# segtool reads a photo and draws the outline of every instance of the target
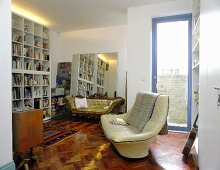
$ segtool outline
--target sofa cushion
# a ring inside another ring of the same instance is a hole
[[[84,108],[88,108],[87,102],[86,98],[75,98],[75,105],[77,109]]]
[[[139,92],[138,91],[135,102],[133,106],[129,112],[128,115],[125,119],[126,123],[134,127],[140,132],[142,132],[143,128],[150,118],[153,112],[153,107],[154,109],[155,102],[159,94],[155,93]]]
[[[88,104],[88,108],[97,108],[108,109],[112,103],[112,101],[111,100],[107,100],[93,99],[87,99]]]

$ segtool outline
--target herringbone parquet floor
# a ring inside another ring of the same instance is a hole
[[[188,159],[184,158],[181,153],[187,137],[187,134],[177,133],[171,133],[170,131],[168,135],[157,136],[151,147],[149,154],[146,158],[138,159],[128,159],[123,157],[119,155],[112,145],[105,137],[98,123],[86,121],[67,120],[54,120],[49,123],[54,123],[65,122],[67,127],[74,129],[79,131],[79,132],[49,147],[43,147],[39,146],[34,149],[35,153],[38,157],[38,163],[30,169],[37,170],[108,170],[160,170],[164,169],[171,170],[186,170],[190,169],[192,170],[197,169],[196,164],[191,154]]]

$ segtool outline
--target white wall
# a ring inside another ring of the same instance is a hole
[[[118,78],[117,91],[119,96],[124,96],[125,92],[124,93],[125,81],[126,59],[126,26],[114,26],[112,27],[108,27],[86,30],[76,31],[61,33],[60,36],[60,48],[59,59],[55,59],[55,61],[66,62],[72,62],[72,58],[73,54],[84,53],[108,53],[117,52],[118,54]],[[54,72],[51,73],[54,74]],[[53,62],[52,65],[54,64]]]
[[[138,7],[128,8],[127,29],[127,51],[128,59],[127,57],[128,65],[128,73],[127,71],[128,79],[128,108],[131,108],[135,99],[136,93],[139,91],[151,91],[151,65],[152,47],[151,43],[152,23],[152,18],[157,17],[174,15],[187,13],[191,13],[191,0],[176,0],[178,1],[173,1],[162,3],[158,3],[150,5]]]
[[[219,48],[220,44],[220,0],[201,0],[200,31],[200,98],[199,111],[200,109],[199,118],[199,129],[198,133],[199,137],[199,166],[201,170],[220,170],[220,132],[220,107],[217,107],[217,103],[218,93],[214,88],[214,86],[220,86],[220,52]]]
[[[0,76],[2,83],[1,81],[0,94],[1,98],[0,107],[0,116],[1,114],[0,123],[0,167],[3,165],[8,163],[12,161],[12,121],[11,90],[11,57],[11,1],[9,0],[1,0],[0,3],[0,42],[1,46],[0,51]]]
[[[62,62],[59,60],[62,60],[62,56],[60,54],[60,48],[59,44],[60,46],[60,40],[59,42],[60,38],[59,33],[55,32],[57,31],[50,30],[50,52],[51,68],[51,87],[56,87],[56,83],[57,67],[59,62]]]

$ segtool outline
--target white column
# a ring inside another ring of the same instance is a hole
[[[0,169],[4,167],[5,169],[7,164],[13,164],[12,159],[13,161],[12,154],[12,114],[11,93],[12,89],[11,84],[11,33],[11,0],[1,0],[0,3],[0,42],[1,46],[0,51],[0,79],[1,83],[0,88],[0,98],[1,96],[0,105],[0,139]]]

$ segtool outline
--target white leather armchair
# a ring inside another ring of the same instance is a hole
[[[137,131],[137,130],[130,125],[125,126],[121,125],[114,125],[109,122],[111,119],[118,118],[125,118],[125,116],[128,116],[129,112],[125,113],[126,114],[114,115],[109,115],[111,114],[101,116],[101,125],[103,129],[105,136],[109,139],[116,149],[122,156],[130,158],[141,158],[147,156],[150,144],[154,139],[154,138],[160,131],[163,127],[166,122],[167,118],[169,102],[169,97],[165,95],[161,95],[157,97],[152,115],[150,119],[146,124],[142,132]]]

